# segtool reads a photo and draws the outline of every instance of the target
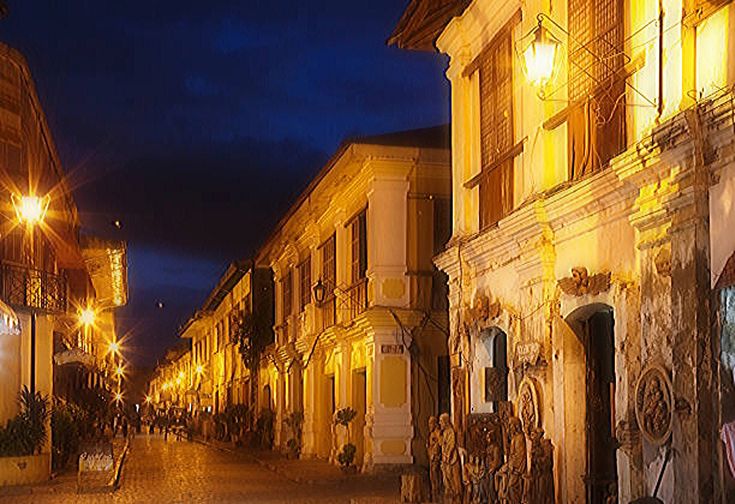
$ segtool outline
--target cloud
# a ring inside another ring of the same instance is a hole
[[[121,329],[134,329],[142,352],[159,352],[175,336],[177,324],[197,307],[204,292],[218,280],[215,266],[251,254],[307,182],[347,135],[380,133],[441,123],[448,119],[448,85],[442,74],[446,62],[438,55],[410,53],[383,45],[406,3],[393,0],[348,3],[343,0],[276,1],[264,0],[202,2],[198,0],[171,0],[115,2],[91,0],[26,0],[11,2],[11,16],[0,25],[2,39],[26,54],[60,155],[73,180],[84,228],[129,240],[132,256],[130,306],[121,311]],[[165,313],[151,312],[151,299],[160,295],[170,300]],[[109,226],[112,219],[123,221],[122,231]]]

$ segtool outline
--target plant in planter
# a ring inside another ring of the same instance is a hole
[[[337,459],[340,464],[343,471],[346,472],[356,472],[357,467],[353,465],[354,458],[356,453],[356,446],[349,442],[343,446],[342,451],[338,454]]]
[[[341,466],[343,471],[348,472],[355,472],[356,468],[353,463],[356,452],[356,446],[351,443],[351,437],[350,424],[357,415],[356,411],[350,407],[346,407],[339,410],[335,413],[334,420],[335,424],[345,426],[347,433],[347,443],[344,444],[340,453],[338,454],[337,459]]]
[[[34,455],[40,450],[47,438],[46,421],[49,415],[48,398],[38,392],[33,393],[25,386],[19,395],[20,413],[8,421],[5,427],[0,427],[0,456],[21,456]]]
[[[289,429],[291,436],[287,442],[287,450],[288,448],[287,456],[290,458],[298,458],[301,450],[302,438],[303,412],[297,411],[287,416],[284,423]]]

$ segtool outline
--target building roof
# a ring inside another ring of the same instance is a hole
[[[285,224],[296,212],[304,202],[335,165],[340,158],[354,145],[368,145],[398,147],[408,147],[428,149],[449,149],[451,145],[450,124],[441,125],[375,135],[354,136],[346,138],[327,162],[302,192],[276,225],[273,232],[265,241],[256,254],[257,259],[263,256],[263,251],[268,248]]]
[[[411,0],[390,37],[386,43],[404,49],[427,51],[436,51],[435,42],[452,18],[462,13],[472,0]]]

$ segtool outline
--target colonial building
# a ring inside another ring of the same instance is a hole
[[[0,425],[19,413],[18,394],[24,387],[52,398],[57,383],[61,395],[97,383],[104,373],[96,356],[104,356],[115,333],[111,311],[99,319],[96,327],[89,316],[84,324],[79,315],[86,309],[97,309],[99,297],[110,296],[108,309],[125,303],[126,293],[125,246],[120,243],[110,250],[110,270],[93,270],[87,258],[94,248],[91,241],[81,241],[79,215],[60,162],[26,62],[20,53],[0,43],[0,247],[0,393]],[[55,380],[55,369],[62,375],[67,366],[76,368],[68,374],[69,380]],[[47,463],[50,450],[50,435],[43,451]],[[51,469],[46,466],[45,477]]]
[[[449,173],[448,128],[440,127],[345,141],[296,201],[257,254],[256,265],[272,269],[275,277],[276,339],[263,355],[259,380],[260,410],[273,410],[275,446],[282,448],[298,446],[302,457],[318,457],[334,460],[349,441],[356,447],[355,463],[365,469],[424,460],[427,417],[449,408],[445,281],[432,266],[431,257],[448,239],[450,182]],[[335,424],[336,412],[349,407],[356,413],[348,430]]]
[[[735,80],[735,6],[729,1],[460,0],[412,0],[389,42],[408,49],[438,51],[450,56],[446,75],[451,84],[453,235],[447,248],[435,261],[449,276],[453,421],[470,453],[477,449],[474,428],[483,422],[503,422],[510,413],[520,418],[529,448],[528,488],[538,489],[537,442],[540,427],[553,446],[553,483],[556,502],[625,502],[657,492],[663,502],[733,502],[732,483],[719,433],[723,424],[733,420],[733,311],[732,292],[735,239],[735,130],[733,84]]]
[[[191,340],[191,359],[194,372],[191,376],[189,403],[194,405],[193,409],[207,408],[211,411],[220,412],[230,405],[252,405],[254,383],[251,383],[251,375],[256,375],[257,360],[248,365],[247,356],[252,352],[254,356],[261,349],[273,341],[273,284],[271,270],[262,268],[254,268],[251,261],[238,261],[229,266],[205,301],[201,309],[185,324],[179,336]]]

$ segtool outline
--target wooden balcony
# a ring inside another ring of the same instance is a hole
[[[17,309],[32,309],[52,313],[61,313],[67,310],[67,281],[65,276],[55,274],[42,270],[18,264],[8,263],[3,263],[0,267],[0,295],[6,303]]]

